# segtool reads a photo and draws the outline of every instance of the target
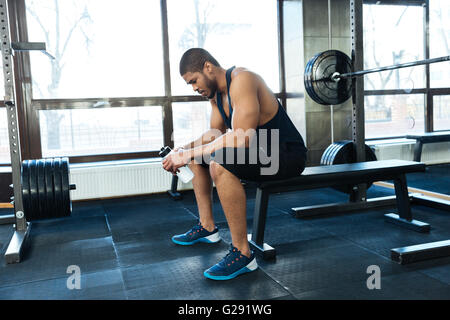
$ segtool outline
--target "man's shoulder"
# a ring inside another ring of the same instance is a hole
[[[234,68],[231,74],[232,81],[239,80],[247,79],[248,80],[256,77],[257,76],[255,73],[248,69],[244,67],[238,67]]]
[[[251,87],[257,85],[259,81],[259,76],[255,73],[245,68],[241,67],[234,69],[231,75],[232,76],[232,80],[230,86],[230,91],[239,91],[240,88],[245,87]]]

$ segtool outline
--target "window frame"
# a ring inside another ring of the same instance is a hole
[[[106,101],[110,103],[103,108],[147,106],[163,106],[163,138],[164,144],[173,147],[172,134],[173,130],[172,103],[177,102],[187,102],[208,101],[208,99],[200,96],[192,95],[181,95],[173,96],[171,90],[169,42],[167,0],[160,0],[163,60],[164,90],[164,96],[133,97],[112,98],[106,97],[71,99],[33,99],[32,90],[32,80],[30,59],[28,52],[18,52],[14,60],[16,103],[19,113],[19,121],[22,155],[22,159],[37,159],[42,158],[42,152],[39,123],[39,110],[57,110],[66,109],[89,108],[97,101]],[[25,0],[8,1],[11,36],[11,42],[28,42],[28,37]],[[70,163],[89,162],[158,157],[159,150],[150,150],[146,152],[138,152],[76,156],[69,156]],[[280,91],[275,93],[285,107],[286,99],[283,38],[283,14],[282,10],[283,0],[277,0],[277,17],[279,62],[279,75]],[[0,165],[10,165],[1,162]]]
[[[425,128],[425,132],[444,131],[449,131],[447,130],[434,130],[434,126],[433,122],[434,116],[433,97],[436,95],[446,95],[450,94],[450,88],[431,88],[430,83],[430,69],[429,65],[425,65],[425,87],[421,88],[415,88],[407,92],[403,89],[371,90],[364,90],[364,96],[383,95],[419,94],[424,94],[425,96],[424,102]],[[424,31],[423,29],[424,37],[424,59],[430,59],[430,36],[428,27],[430,18],[430,13],[429,9],[430,5],[430,0],[412,0],[406,1],[402,0],[403,1],[382,1],[378,4],[386,5],[417,6],[423,7]],[[405,138],[406,134],[399,136],[389,136],[377,138],[367,138],[366,141],[400,138]],[[364,5],[376,5],[380,1],[364,0]]]

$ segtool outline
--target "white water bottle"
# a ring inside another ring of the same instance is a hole
[[[193,172],[189,169],[190,168],[186,165],[177,169],[180,171],[175,174],[180,178],[183,183],[187,183],[191,181],[192,180],[194,176]],[[163,158],[164,158],[172,152],[171,148],[167,146],[160,149],[162,150],[159,152],[159,156]]]

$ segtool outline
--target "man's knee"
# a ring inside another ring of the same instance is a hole
[[[194,174],[194,176],[196,172],[202,171],[202,172],[206,171],[207,172],[209,170],[208,165],[203,164],[199,163],[194,160],[193,160],[187,164],[189,165],[188,166]]]
[[[215,181],[226,171],[226,169],[218,163],[214,161],[211,161],[209,165],[209,170],[211,178]]]

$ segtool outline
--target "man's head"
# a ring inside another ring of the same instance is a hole
[[[180,74],[187,83],[192,85],[194,91],[196,91],[204,96],[206,96],[210,99],[214,97],[217,90],[217,83],[213,74],[214,67],[220,67],[220,65],[214,57],[207,51],[201,48],[191,48],[184,53],[180,61]]]

